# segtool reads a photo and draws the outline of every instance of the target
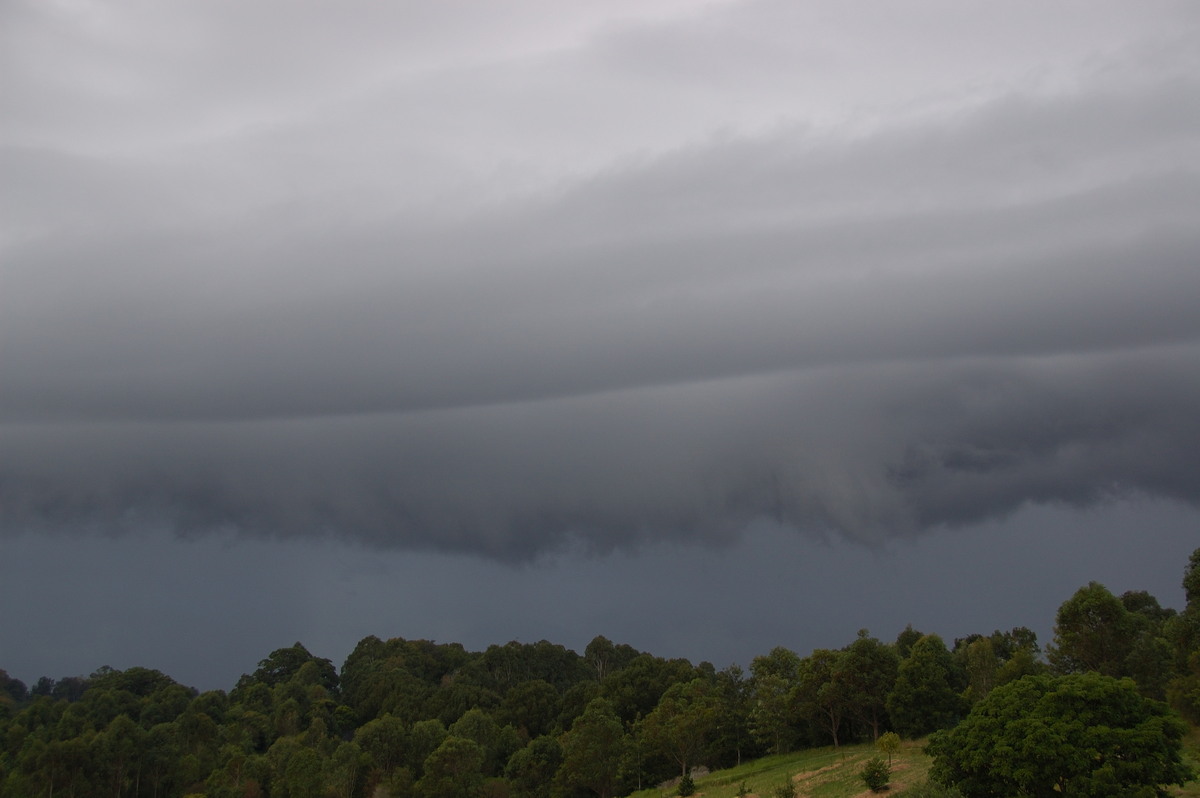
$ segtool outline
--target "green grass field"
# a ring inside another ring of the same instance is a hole
[[[743,783],[748,797],[773,798],[775,789],[790,780],[795,784],[797,798],[854,798],[871,795],[858,775],[864,761],[878,754],[872,744],[857,744],[808,750],[754,760],[735,768],[717,771],[696,779],[696,798],[736,798]],[[901,795],[904,789],[926,780],[931,761],[922,751],[925,741],[905,741],[892,761],[892,780],[887,795]],[[1200,729],[1193,729],[1184,741],[1185,759],[1200,774]],[[675,798],[675,790],[653,788],[633,793],[632,798]],[[1200,798],[1200,781],[1194,781],[1181,788],[1173,788],[1170,794],[1186,798]]]
[[[858,774],[864,762],[878,753],[872,744],[857,744],[808,750],[754,760],[735,768],[717,771],[696,780],[697,796],[704,798],[736,798],[743,782],[748,797],[773,798],[775,789],[790,780],[795,784],[797,797],[837,798],[869,794]],[[895,794],[905,787],[925,779],[929,768],[930,759],[922,753],[923,741],[907,742],[893,758],[893,777],[889,793]],[[674,798],[674,790],[647,789],[633,794],[634,798]]]

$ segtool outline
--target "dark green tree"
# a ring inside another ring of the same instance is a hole
[[[886,706],[887,698],[894,686],[898,670],[899,660],[893,648],[882,643],[864,629],[860,631],[857,639],[843,650],[833,669],[833,679],[840,687],[840,692],[847,698],[847,710],[852,716],[871,730],[872,739],[877,740],[888,722]]]
[[[719,705],[716,730],[710,760],[723,768],[742,764],[744,753],[754,754],[750,741],[750,687],[740,666],[731,665],[715,674],[715,687]]]
[[[563,760],[555,779],[563,789],[583,788],[592,791],[599,798],[612,798],[621,782],[623,765],[630,746],[623,724],[610,703],[603,698],[593,700],[562,739]]]
[[[1142,697],[1132,679],[1117,679],[1090,672],[1059,677],[1031,676],[993,690],[956,728],[935,734],[927,749],[934,759],[931,775],[940,783],[957,787],[965,796],[1110,797],[1152,795],[1164,785],[1184,783],[1195,775],[1180,760],[1180,741],[1185,728],[1162,703]]]
[[[912,647],[916,642],[924,636],[922,632],[915,630],[910,623],[898,634],[895,644],[897,656],[902,660],[908,657]]]
[[[552,684],[542,679],[536,679],[519,683],[506,692],[496,712],[499,722],[509,724],[524,734],[526,738],[534,738],[550,732],[554,727],[560,708],[560,695]]]
[[[691,767],[699,763],[698,758],[706,751],[717,724],[718,703],[712,684],[704,679],[697,678],[686,684],[677,684],[668,689],[656,708],[642,720],[641,728],[644,740],[679,766],[681,776],[687,775]]]
[[[631,724],[639,717],[645,717],[655,708],[662,696],[673,684],[689,682],[698,675],[695,669],[686,659],[665,659],[647,654],[640,654],[624,667],[610,673],[601,684],[601,696],[609,700],[623,723]]]
[[[933,731],[953,725],[963,715],[963,701],[960,695],[960,681],[953,658],[940,637],[932,634],[924,636],[913,644],[908,657],[900,663],[895,684],[887,702],[888,713],[896,731],[909,738],[920,737]]]
[[[314,657],[301,643],[297,642],[293,646],[275,650],[266,658],[260,661],[258,669],[251,675],[243,675],[239,681],[236,689],[255,683],[261,683],[271,687],[287,682],[300,675],[304,683],[319,683],[331,691],[336,691],[338,686],[337,672],[330,660]],[[300,673],[308,663],[312,663],[305,673]]]
[[[562,747],[556,738],[549,736],[542,736],[531,740],[529,744],[515,752],[510,758],[505,768],[504,775],[511,785],[517,798],[549,798],[551,783],[562,762],[563,756]]]
[[[384,777],[389,776],[397,768],[409,761],[410,745],[410,737],[408,727],[398,718],[389,714],[371,721],[358,728],[354,735],[354,741],[366,755],[373,766]],[[432,748],[423,755],[425,756],[432,752]]]
[[[1185,571],[1182,585],[1184,590],[1187,609],[1195,608],[1200,610],[1200,548],[1196,548],[1190,556]]]
[[[751,661],[750,691],[751,695],[750,728],[752,734],[764,748],[772,753],[782,753],[792,749],[797,741],[794,690],[799,679],[800,657],[785,647],[776,647],[767,655],[756,657]]]
[[[962,649],[961,659],[967,682],[967,686],[964,696],[968,703],[972,705],[988,695],[998,682],[1001,663],[990,638],[980,636]]]
[[[1100,583],[1094,581],[1081,588],[1058,609],[1054,631],[1054,641],[1048,651],[1048,659],[1058,674],[1066,674],[1092,671],[1111,676],[1125,676],[1126,661],[1134,638],[1135,624],[1122,602]]]
[[[833,743],[835,749],[840,743],[840,735],[844,720],[851,708],[852,696],[847,682],[836,679],[835,675],[843,653],[829,649],[817,649],[801,660],[791,699],[796,710]]]
[[[481,770],[484,760],[484,751],[477,743],[464,738],[449,735],[425,761],[423,777],[417,782],[417,789],[422,798],[473,798],[480,793],[485,778]]]

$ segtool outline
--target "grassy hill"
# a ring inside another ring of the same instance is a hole
[[[795,784],[797,798],[845,798],[869,794],[858,774],[865,760],[878,755],[872,744],[856,744],[807,750],[755,760],[734,768],[714,772],[696,780],[697,798],[736,798],[744,783],[747,798],[773,798],[775,789],[790,780]],[[931,760],[922,752],[923,741],[906,741],[893,759],[893,776],[889,793],[894,795],[904,788],[925,780]],[[668,798],[675,795],[674,790],[653,788],[633,793],[633,798]]]
[[[737,798],[744,786],[746,798],[774,798],[775,789],[790,780],[795,785],[797,798],[865,798],[874,794],[867,790],[858,774],[864,762],[878,753],[872,744],[858,744],[807,750],[754,760],[735,768],[717,771],[696,779],[697,798]],[[883,795],[899,795],[905,789],[926,780],[931,760],[922,751],[925,741],[905,741],[900,751],[893,757],[891,786]],[[1185,759],[1200,774],[1200,729],[1193,728],[1184,741]],[[633,793],[632,798],[675,798],[675,788],[652,788]],[[1200,798],[1200,780],[1191,782],[1184,787],[1171,789],[1170,793],[1181,798]]]

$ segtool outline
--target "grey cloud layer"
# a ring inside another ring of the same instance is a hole
[[[361,186],[379,150],[357,161],[343,122],[275,128],[144,158],[53,146],[13,125],[0,152],[5,213],[0,310],[0,521],[6,533],[47,526],[107,530],[162,526],[190,534],[232,529],[260,535],[331,534],[392,546],[478,551],[511,560],[534,556],[578,537],[601,551],[662,535],[722,542],[757,517],[867,540],[1003,515],[1028,502],[1088,503],[1138,492],[1198,503],[1200,380],[1200,235],[1194,226],[1200,191],[1200,93],[1189,48],[1171,46],[1080,77],[1071,89],[964,98],[954,113],[923,111],[847,133],[790,120],[751,132],[686,138],[678,147],[615,152],[547,181],[571,137],[517,190],[455,205],[463,185],[488,186],[468,157],[434,167],[403,161],[442,193]],[[704,26],[674,40],[661,20],[639,37],[620,27],[564,61],[609,86],[620,82],[605,54],[676,42],[682,62]],[[424,118],[420,125],[470,139],[460,128]],[[528,78],[530,66],[531,41],[513,67]],[[444,119],[470,118],[461,105],[448,104]],[[434,87],[454,86],[439,66]]]

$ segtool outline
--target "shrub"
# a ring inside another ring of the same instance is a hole
[[[774,798],[795,798],[796,794],[796,788],[794,782],[789,778],[785,783],[774,788],[773,792]]]
[[[874,792],[880,792],[887,788],[890,780],[890,766],[880,757],[873,757],[865,763],[859,774],[861,778],[868,788]]]
[[[735,794],[736,794],[737,798],[744,798],[750,791],[744,779],[739,785]]]
[[[686,774],[681,777],[678,787],[678,795],[685,798],[694,794],[696,789],[694,781],[690,774]]]

